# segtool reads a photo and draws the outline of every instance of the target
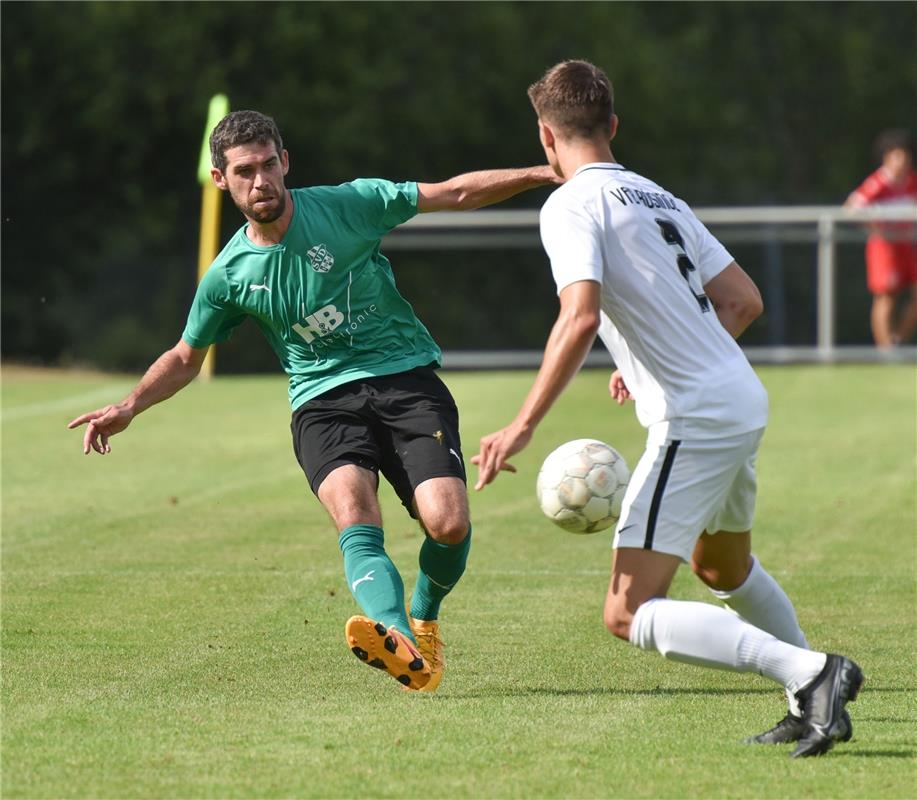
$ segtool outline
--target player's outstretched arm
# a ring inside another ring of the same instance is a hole
[[[418,211],[422,213],[449,210],[472,210],[503,201],[517,194],[541,186],[559,184],[563,181],[548,164],[535,167],[512,169],[486,170],[466,173],[438,183],[418,183]]]
[[[88,454],[91,449],[102,455],[111,452],[109,441],[110,437],[126,429],[134,417],[151,406],[170,397],[189,383],[200,371],[208,349],[193,348],[182,340],[176,346],[167,351],[152,364],[138,384],[122,402],[80,415],[68,424],[68,428],[73,429],[83,424],[87,425],[83,441],[83,453]]]
[[[515,472],[515,468],[507,462],[508,458],[522,450],[529,442],[537,426],[581,366],[593,343],[600,323],[600,283],[584,279],[568,285],[560,293],[561,308],[546,345],[541,366],[530,391],[515,419],[506,427],[481,439],[479,453],[470,459],[478,468],[478,479],[474,488],[479,491],[495,479],[501,470]]]
[[[722,325],[734,338],[738,338],[751,323],[763,313],[763,302],[757,287],[750,277],[734,261],[704,285],[704,292],[713,303],[717,315]]]

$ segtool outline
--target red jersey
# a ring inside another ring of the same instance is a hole
[[[917,203],[917,170],[911,170],[901,183],[893,184],[883,170],[879,168],[865,179],[859,187],[853,193],[859,201],[865,204],[886,203]]]
[[[866,205],[898,205],[917,204],[917,170],[911,170],[900,183],[892,183],[884,170],[880,167],[865,179],[853,193],[853,198]],[[910,238],[908,234],[914,234],[913,224],[909,222],[876,222],[871,225],[874,234],[891,233],[890,239]]]
[[[872,235],[868,239],[866,250],[867,284],[872,294],[894,294],[911,285],[917,285],[917,247],[914,242],[917,229],[912,222],[877,222],[871,224]],[[867,177],[855,191],[852,196],[863,205],[897,205],[917,203],[917,170],[912,170],[901,183],[893,184],[881,168]]]

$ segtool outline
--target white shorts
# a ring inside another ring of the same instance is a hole
[[[755,462],[759,445],[764,432],[763,428],[740,435],[719,439],[686,441],[668,440],[658,444],[650,443],[633,471],[623,502],[622,514],[617,525],[613,547],[640,548],[675,555],[689,562],[697,540],[703,532],[743,532],[751,529],[754,514],[756,495]]]

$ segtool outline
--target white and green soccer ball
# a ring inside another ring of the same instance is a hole
[[[539,504],[546,516],[563,529],[573,533],[592,533],[611,527],[620,517],[623,499],[630,476],[630,472],[624,458],[610,445],[594,439],[578,439],[561,445],[547,456],[537,477],[536,491]]]

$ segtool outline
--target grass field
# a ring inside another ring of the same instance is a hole
[[[867,674],[866,688],[851,708],[856,737],[824,758],[793,761],[787,748],[749,747],[741,742],[783,716],[782,691],[764,678],[681,666],[611,639],[600,622],[610,560],[609,535],[568,535],[539,516],[532,488],[543,455],[566,439],[593,436],[611,441],[634,464],[644,438],[631,409],[617,409],[604,396],[604,372],[581,373],[516,463],[520,470],[472,497],[475,542],[465,579],[443,607],[449,669],[436,695],[403,694],[394,681],[359,664],[343,645],[343,623],[356,608],[343,579],[335,534],[307,487],[292,454],[283,377],[222,379],[195,385],[139,418],[105,458],[81,455],[81,435],[64,428],[70,417],[123,396],[134,378],[4,368],[2,418],[2,794],[3,798],[421,797],[528,798],[904,798],[917,796],[917,677],[915,673],[915,446],[915,369],[909,365],[761,368],[771,399],[771,424],[761,452],[756,553],[792,596],[812,646],[854,656]],[[531,381],[531,373],[446,374],[463,414],[466,459],[480,436],[508,421]],[[387,546],[411,587],[420,535],[384,486]],[[712,599],[685,569],[672,594],[688,599]]]

